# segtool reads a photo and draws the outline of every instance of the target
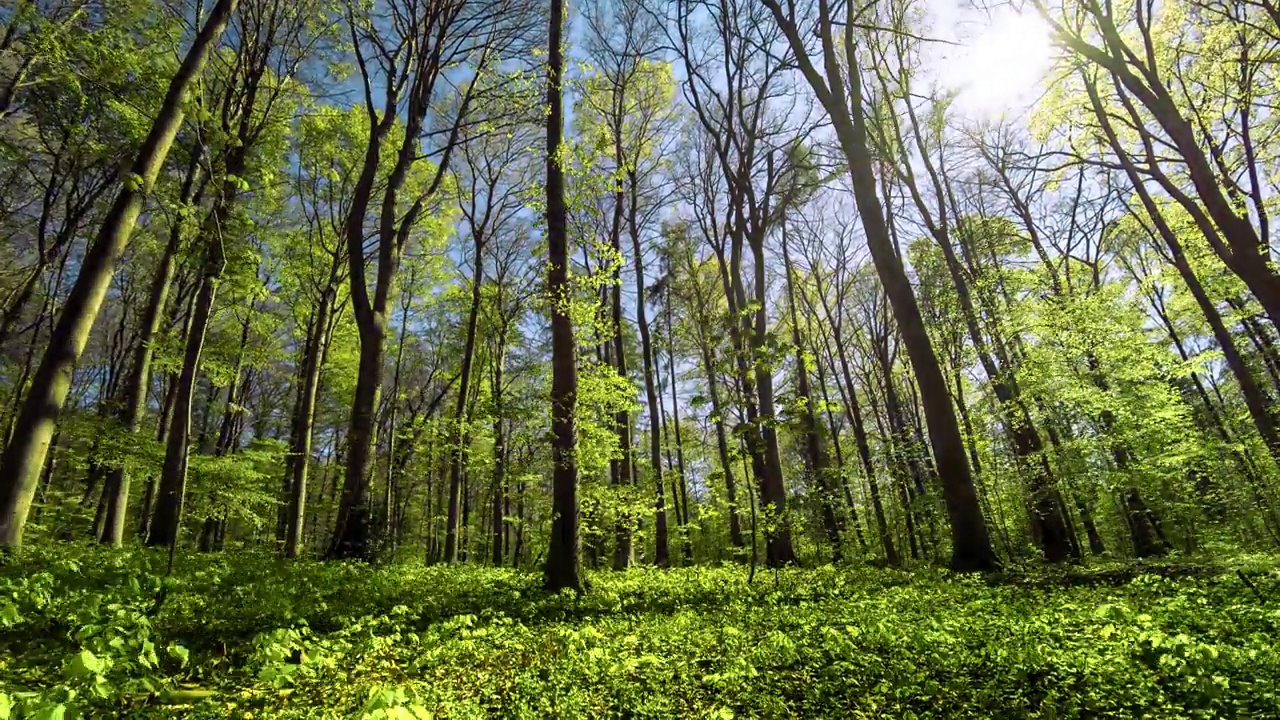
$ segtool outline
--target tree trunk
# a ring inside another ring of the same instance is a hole
[[[764,345],[767,332],[767,286],[765,274],[764,237],[757,232],[749,241],[753,257],[755,303],[754,324],[749,335],[755,367],[755,383],[759,401],[760,431],[764,447],[764,455],[767,471],[761,486],[761,504],[771,531],[768,535],[767,559],[770,567],[796,563],[791,537],[790,521],[777,434],[773,384],[773,369],[764,358]]]
[[[171,420],[177,399],[178,376],[171,375],[168,384],[157,425],[156,440],[158,445],[162,447],[166,446]],[[145,483],[141,507],[139,511],[139,523],[137,534],[144,543],[150,534],[154,510],[154,504],[157,479],[154,474],[149,474]]]
[[[849,515],[849,523],[853,526],[859,549],[865,552],[866,542],[853,494],[846,473],[846,460],[842,447],[840,432],[833,412],[826,375],[825,365],[814,351],[814,363],[817,373],[821,398],[825,408],[825,418],[835,454],[838,478]],[[811,344],[810,351],[816,350]]]
[[[368,558],[372,517],[369,499],[369,469],[376,410],[381,392],[384,343],[386,327],[384,315],[378,314],[371,323],[360,329],[360,357],[350,423],[347,435],[347,449],[344,467],[344,478],[334,531],[327,553],[330,558]]]
[[[208,243],[201,279],[188,330],[182,370],[179,374],[176,399],[166,444],[166,450],[159,485],[158,500],[147,545],[162,546],[174,543],[179,533],[185,493],[189,457],[193,398],[200,362],[221,276],[225,266],[223,243],[217,234],[228,218],[231,207],[230,194],[236,191],[229,180],[223,189],[223,199],[211,213],[201,235]]]
[[[887,227],[868,146],[859,67],[851,67],[847,73],[839,66],[834,45],[837,34],[824,3],[817,33],[821,40],[826,81],[808,56],[807,45],[795,23],[786,19],[777,0],[765,0],[793,51],[802,72],[829,115],[849,167],[855,202],[862,220],[874,266],[887,293],[917,379],[950,522],[952,541],[951,567],[958,571],[983,571],[995,569],[999,564],[980,508],[956,415],[913,291]],[[850,34],[844,33],[847,59],[857,58]],[[852,4],[845,8],[850,19],[856,13]]]
[[[679,401],[677,396],[674,348],[674,337],[672,333],[671,300],[669,294],[665,306],[668,343],[668,366],[672,404],[672,421],[675,441],[678,499],[681,505],[681,525],[682,555],[686,564],[692,563],[693,557],[691,541],[689,535],[690,520],[686,471],[680,420]]]
[[[813,478],[816,482],[821,504],[824,531],[831,546],[833,562],[839,562],[842,556],[839,525],[834,508],[834,496],[830,483],[829,457],[823,441],[819,424],[814,410],[816,399],[812,392],[799,329],[798,315],[795,302],[795,280],[787,243],[787,231],[784,224],[781,232],[783,257],[791,325],[791,337],[795,355],[798,401],[804,405],[801,411],[801,425],[804,436],[808,465]]]
[[[291,474],[284,553],[286,558],[297,558],[301,543],[307,497],[307,486],[317,394],[328,332],[329,318],[334,300],[331,286],[322,294],[305,352],[304,369],[292,431],[290,454],[291,458],[290,468]]]
[[[154,340],[160,329],[161,317],[174,279],[176,258],[181,246],[183,223],[180,215],[173,223],[151,285],[148,302],[140,323],[140,333],[126,390],[126,395],[117,415],[117,419],[128,433],[135,434],[139,431],[151,380],[151,363],[154,353]],[[111,468],[107,481],[106,491],[107,501],[103,535],[99,536],[100,542],[118,547],[122,544],[128,503],[130,481],[126,467]],[[202,146],[197,145],[192,154],[181,190],[179,207],[197,205],[204,189],[195,190],[201,172],[199,162],[202,155]]]
[[[475,261],[472,283],[471,302],[468,318],[460,378],[460,382],[450,440],[450,479],[445,552],[445,562],[452,564],[458,562],[459,496],[466,453],[464,445],[469,444],[470,434],[466,428],[467,410],[477,328],[481,302],[483,243],[479,229],[474,229]]]
[[[584,589],[581,579],[575,420],[577,381],[575,341],[570,313],[569,244],[563,170],[560,165],[563,120],[562,93],[563,62],[561,37],[564,15],[564,0],[551,0],[547,89],[549,111],[546,124],[546,178],[548,265],[548,292],[551,302],[552,387],[551,391],[553,488],[552,493],[552,524],[549,548],[544,571],[544,585],[551,593],[569,589],[579,593]]]
[[[862,415],[862,408],[857,396],[850,366],[838,326],[833,338],[843,384],[837,381],[837,387],[841,394],[846,417],[854,430],[855,442],[868,484],[877,531],[885,557],[886,564],[891,567],[899,566],[900,561],[892,536],[889,530],[878,480],[872,458],[868,436]],[[820,286],[818,291],[825,307],[826,301]],[[825,309],[830,318],[829,307]]]
[[[655,564],[660,567],[670,566],[668,528],[665,505],[665,495],[661,456],[661,431],[659,405],[655,382],[654,353],[647,313],[645,297],[646,292],[643,251],[636,219],[635,197],[636,193],[636,177],[630,174],[632,203],[628,215],[629,227],[633,253],[633,263],[636,276],[637,299],[636,304],[637,322],[640,332],[647,412],[649,423],[649,450],[651,469],[654,475],[655,491]]]
[[[504,370],[506,352],[505,343],[501,331],[495,352],[492,385],[491,391],[494,411],[493,428],[493,459],[494,463],[492,487],[492,563],[494,567],[502,567],[504,563],[504,542],[508,525],[505,520],[504,506],[508,501],[506,470],[506,439],[503,397]]]
[[[619,177],[615,182],[614,202],[610,230],[611,247],[615,254],[609,291],[611,316],[614,333],[612,339],[611,358],[618,377],[630,383],[623,333],[623,320],[621,296],[622,266],[625,261],[621,243],[622,225],[626,203],[623,182]],[[614,430],[618,438],[620,457],[610,460],[611,483],[616,489],[635,485],[634,444],[630,411],[623,409],[614,414]],[[620,514],[615,531],[613,570],[627,570],[635,561],[635,551],[632,530],[634,519],[624,512]],[[618,168],[626,166],[622,148],[622,129],[614,126],[614,160]]]
[[[725,410],[721,399],[713,351],[704,338],[700,343],[704,371],[708,382],[708,391],[711,399],[719,460],[725,481],[728,504],[728,518],[731,544],[736,548],[745,547],[738,504],[737,491],[729,450],[724,416]]]

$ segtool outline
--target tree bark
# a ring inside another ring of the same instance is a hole
[[[481,289],[484,239],[479,228],[473,229],[475,258],[472,282],[471,301],[467,323],[458,393],[450,440],[450,478],[445,549],[445,562],[452,564],[458,562],[459,501],[466,451],[464,445],[469,444],[470,434],[466,427],[470,385],[478,320],[481,302]]]
[[[139,431],[151,380],[151,363],[154,353],[154,340],[160,328],[161,318],[174,279],[176,259],[181,245],[183,224],[180,213],[174,220],[151,285],[148,302],[140,323],[141,329],[126,390],[126,396],[117,413],[117,419],[128,433],[135,434]],[[119,547],[122,543],[128,503],[130,479],[125,467],[121,466],[111,469],[107,479],[104,530],[99,542]],[[198,145],[193,149],[180,194],[180,208],[197,205],[203,192],[203,184],[199,181],[202,145]]]
[[[670,566],[668,528],[665,505],[665,494],[661,455],[661,428],[658,399],[655,384],[654,351],[647,314],[645,296],[646,292],[643,251],[636,219],[636,178],[633,172],[629,177],[631,184],[631,202],[628,215],[629,233],[632,245],[634,270],[636,277],[637,299],[636,304],[637,322],[640,332],[647,412],[649,423],[649,450],[651,469],[654,475],[655,491],[655,564],[660,567]]]
[[[546,188],[548,263],[548,292],[551,302],[552,378],[551,400],[553,488],[552,493],[552,523],[549,549],[544,570],[544,585],[551,593],[567,589],[579,593],[584,589],[581,577],[575,423],[577,376],[575,341],[570,313],[569,244],[563,170],[561,166],[563,115],[563,58],[561,36],[564,17],[564,0],[551,0],[547,88],[548,114],[546,124]]]
[[[674,338],[672,327],[670,290],[669,287],[665,305],[668,343],[668,366],[672,404],[672,419],[676,457],[678,500],[681,506],[681,528],[680,532],[683,558],[686,564],[692,563],[693,559],[692,545],[689,535],[690,518],[684,453],[680,419],[679,400],[677,394],[677,381],[675,369]]]
[[[814,408],[816,401],[810,386],[808,371],[799,329],[799,322],[795,299],[795,278],[787,243],[787,230],[784,224],[781,232],[783,258],[791,325],[791,337],[795,355],[798,401],[804,405],[801,411],[801,425],[804,436],[809,469],[816,484],[822,509],[823,529],[832,548],[832,562],[839,562],[842,557],[840,533],[841,529],[834,508],[834,496],[830,483],[830,463]]]
[[[724,415],[725,409],[721,398],[713,351],[704,340],[701,344],[702,361],[708,384],[708,391],[711,399],[719,460],[726,485],[730,539],[735,548],[745,548],[745,541],[742,531],[740,514],[738,505],[737,490],[729,450]]]
[[[317,395],[329,328],[329,319],[335,299],[332,285],[321,295],[305,354],[303,375],[291,437],[291,475],[284,554],[288,558],[296,558],[301,547],[307,496],[307,487]]]

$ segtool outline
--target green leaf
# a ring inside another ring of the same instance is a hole
[[[188,649],[175,643],[172,643],[167,646],[166,650],[169,655],[179,661],[181,667],[186,667],[189,657],[189,653]]]
[[[31,720],[65,720],[67,706],[60,703],[59,704],[51,705],[40,708],[31,716]]]
[[[6,601],[3,605],[0,605],[0,627],[4,627],[16,625],[22,620],[22,616],[16,605],[11,602]]]
[[[69,676],[75,679],[85,679],[102,671],[105,664],[93,652],[86,648],[77,653],[69,662],[66,671]]]

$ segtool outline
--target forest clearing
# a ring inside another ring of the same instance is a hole
[[[1273,223],[1280,186],[1280,6],[1267,0],[225,0],[11,0],[0,7],[0,720],[116,717],[371,718],[911,718],[1280,717],[1280,271]]]

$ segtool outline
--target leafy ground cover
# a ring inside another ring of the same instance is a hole
[[[741,567],[591,574],[586,596],[544,594],[534,573],[492,569],[283,562],[263,554],[179,555],[174,577],[164,580],[163,554],[63,547],[28,551],[0,569],[0,718],[143,717],[583,718],[758,717],[1279,717],[1280,701],[1280,558],[1252,556],[1209,567],[1187,564],[987,578],[866,568],[815,568],[759,573],[751,583]]]

